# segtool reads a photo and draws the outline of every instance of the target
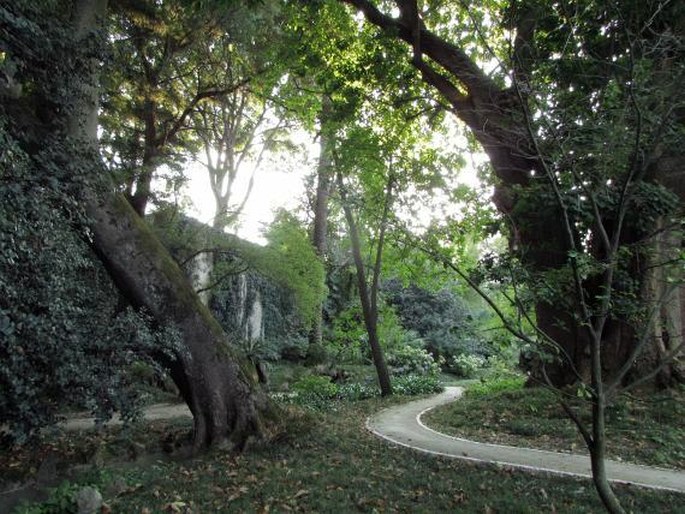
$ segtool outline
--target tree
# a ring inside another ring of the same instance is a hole
[[[394,177],[391,171],[388,177],[383,205],[383,212],[379,223],[375,257],[371,274],[371,280],[369,285],[362,255],[361,244],[358,228],[343,179],[342,173],[338,172],[336,176],[340,198],[347,223],[357,277],[357,281],[363,317],[373,360],[377,373],[382,396],[392,395],[392,386],[388,369],[378,335],[378,295],[379,291],[383,248],[393,194]]]
[[[134,417],[139,403],[128,370],[133,362],[144,361],[154,365],[154,358],[164,355],[170,360],[179,349],[178,337],[170,327],[156,327],[148,317],[118,305],[116,292],[104,269],[94,257],[87,244],[79,234],[87,230],[87,220],[73,197],[84,177],[82,173],[66,173],[58,178],[44,173],[35,163],[45,163],[65,151],[53,139],[49,148],[28,156],[7,129],[6,118],[2,115],[0,173],[0,349],[3,365],[0,371],[0,422],[3,426],[1,442],[24,442],[45,427],[56,422],[65,404],[73,408],[90,410],[98,419],[108,419],[116,409],[125,417]]]
[[[138,214],[143,215],[150,200],[155,200],[152,181],[159,169],[171,172],[168,181],[178,183],[184,181],[183,166],[189,154],[195,153],[204,145],[215,146],[213,136],[221,137],[214,107],[222,104],[227,107],[229,98],[242,98],[249,83],[254,82],[252,92],[259,89],[259,80],[273,83],[278,72],[262,43],[267,34],[273,38],[277,13],[270,9],[271,3],[253,11],[234,2],[224,6],[199,8],[195,5],[174,0],[160,3],[118,1],[113,3],[109,20],[113,36],[111,44],[112,65],[104,79],[101,143],[106,159]],[[217,173],[223,166],[217,162],[213,168]]]
[[[681,35],[685,18],[683,8],[648,2],[637,6],[626,2],[588,3],[581,13],[561,3],[513,2],[506,10],[507,27],[515,31],[509,56],[488,45],[487,33],[495,24],[481,23],[484,11],[455,9],[451,21],[451,34],[465,34],[454,27],[472,22],[477,33],[460,41],[442,36],[438,9],[419,11],[415,1],[396,1],[399,19],[382,12],[373,1],[345,0],[362,11],[369,21],[412,45],[414,67],[445,97],[488,154],[497,179],[496,204],[511,221],[510,243],[526,275],[535,308],[535,318],[527,318],[536,335],[532,338],[509,322],[516,335],[532,343],[543,342],[558,359],[539,361],[538,374],[555,386],[581,381],[592,408],[592,425],[588,430],[573,411],[566,409],[584,437],[591,454],[595,484],[606,508],[617,513],[622,509],[608,483],[604,467],[604,408],[624,386],[634,386],[665,371],[673,379],[680,373],[677,360],[682,348],[682,251],[682,186],[676,180],[673,165],[683,160],[676,142],[683,129],[683,96],[676,91],[683,49]],[[509,73],[510,87],[485,74],[465,50],[478,39]],[[645,348],[655,348],[646,366],[633,367]],[[513,300],[525,315],[526,311],[519,298]],[[433,21],[436,31],[425,28]],[[458,270],[447,258],[445,264]]]
[[[243,447],[248,437],[263,431],[265,421],[274,411],[268,399],[257,389],[243,357],[228,342],[222,330],[199,300],[178,266],[123,196],[115,193],[102,164],[97,147],[97,100],[99,92],[100,52],[106,38],[99,22],[106,17],[105,0],[83,0],[66,6],[58,2],[35,6],[29,2],[2,4],[2,45],[7,57],[23,71],[15,78],[22,87],[19,95],[11,101],[4,97],[2,107],[12,134],[29,156],[34,157],[46,141],[52,141],[65,151],[37,164],[42,173],[60,180],[57,169],[70,173],[87,170],[91,180],[83,182],[76,199],[89,216],[90,231],[85,235],[122,295],[136,308],[145,309],[159,325],[174,325],[181,336],[184,348],[169,365],[171,373],[194,417],[193,446],[198,449],[231,439],[238,449]]]
[[[660,27],[651,37],[654,42],[674,41],[660,20],[680,20],[679,11],[670,12],[650,3],[635,10],[618,2],[609,9],[604,5],[592,4],[582,18],[563,9],[531,3],[512,4],[506,11],[510,29],[516,31],[509,55],[506,45],[491,46],[485,36],[496,29],[495,23],[479,23],[490,9],[486,6],[469,14],[465,9],[426,9],[420,15],[411,1],[396,1],[401,17],[396,18],[384,13],[375,3],[367,0],[344,0],[362,12],[370,22],[413,46],[412,64],[420,71],[423,80],[435,87],[461,121],[466,124],[489,157],[496,180],[495,204],[511,222],[511,244],[520,251],[526,264],[539,271],[563,267],[570,249],[558,215],[535,208],[535,202],[523,200],[524,193],[540,182],[536,178],[545,177],[543,162],[550,157],[534,138],[536,128],[530,126],[526,111],[539,82],[561,80],[569,85],[567,72],[576,64],[586,83],[592,75],[597,78],[591,88],[598,92],[610,82],[618,67],[610,63],[630,44],[625,34],[641,34],[642,30]],[[572,368],[587,373],[590,363],[585,357],[589,342],[571,328],[572,323],[548,301],[535,305],[536,321],[541,330],[552,338],[572,361],[548,367],[548,375],[555,384],[570,383],[576,378]],[[672,165],[679,160],[673,152],[660,150],[661,154],[653,154],[650,171],[640,179],[656,181],[669,187],[682,196],[675,183]],[[488,50],[493,58],[498,58],[514,85],[507,87],[503,75],[493,77],[484,72],[467,52],[480,47]],[[619,358],[605,362],[616,371],[620,369],[633,337],[607,339],[604,347]],[[566,45],[571,27],[583,28],[575,34],[579,46],[572,48]],[[565,48],[567,52],[556,60],[552,70],[543,66],[547,58]],[[463,34],[464,41],[441,36],[451,22],[450,34]],[[585,48],[586,59],[573,55],[575,48]],[[678,331],[663,327],[672,334],[671,341],[679,339]],[[670,50],[651,62],[663,62]],[[620,22],[613,13],[628,13]],[[670,326],[681,326],[682,322],[671,319]],[[601,19],[613,29],[602,29]],[[669,85],[653,83],[663,91]],[[435,33],[426,27],[435,24]]]

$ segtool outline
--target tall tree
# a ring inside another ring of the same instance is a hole
[[[365,325],[373,361],[377,374],[382,396],[392,395],[392,386],[388,369],[378,332],[378,299],[382,262],[383,249],[393,195],[394,177],[391,170],[388,176],[381,217],[379,222],[375,256],[372,269],[370,283],[367,277],[366,264],[363,258],[359,230],[341,171],[336,174],[338,189],[347,225],[356,272],[359,295]]]
[[[194,417],[194,447],[198,449],[230,439],[240,449],[250,435],[259,433],[264,427],[265,415],[274,411],[265,395],[257,389],[243,357],[229,342],[218,324],[194,293],[179,267],[122,195],[116,193],[102,165],[97,142],[97,116],[101,49],[107,40],[101,23],[107,15],[107,0],[80,0],[73,3],[53,2],[36,7],[27,2],[0,5],[2,17],[2,47],[8,57],[19,65],[23,72],[16,80],[23,86],[14,106],[4,97],[2,107],[12,134],[33,158],[47,139],[56,142],[56,148],[67,149],[44,160],[36,160],[36,165],[48,175],[60,181],[54,170],[88,171],[91,180],[85,180],[79,198],[91,220],[89,238],[95,251],[121,292],[133,306],[147,310],[160,325],[169,324],[176,326],[183,340],[184,348],[170,364],[171,373]]]
[[[587,2],[581,12],[566,3],[512,2],[506,9],[507,28],[513,32],[510,52],[497,52],[486,36],[494,25],[492,11],[459,7],[450,12],[438,8],[419,10],[415,1],[395,1],[399,18],[382,11],[374,1],[343,0],[361,10],[369,21],[412,45],[412,62],[425,81],[435,86],[486,151],[497,179],[496,204],[511,221],[510,245],[522,263],[535,299],[534,339],[519,331],[520,338],[547,343],[559,359],[539,362],[538,375],[557,386],[581,380],[591,404],[592,424],[589,430],[572,410],[567,409],[590,449],[595,485],[608,511],[623,512],[605,476],[604,457],[606,407],[621,389],[659,375],[682,380],[682,301],[682,182],[676,178],[684,156],[676,140],[683,129],[683,97],[677,84],[683,72],[685,11],[681,6],[652,2]],[[498,79],[487,74],[477,64],[478,55],[468,55],[480,44],[508,73]],[[653,356],[635,366],[644,353]]]
[[[623,87],[638,78],[629,62],[640,61],[656,69],[669,69],[656,75],[646,88],[660,95],[672,91],[678,71],[672,59],[683,51],[673,33],[681,34],[684,16],[680,7],[649,2],[639,7],[618,1],[608,5],[590,2],[582,14],[564,4],[544,5],[537,2],[516,2],[508,6],[505,14],[514,37],[509,52],[506,45],[491,46],[487,35],[495,30],[497,12],[485,6],[471,11],[462,6],[427,5],[423,10],[416,9],[416,1],[395,1],[399,17],[393,16],[371,0],[341,0],[362,12],[369,22],[412,46],[412,63],[426,83],[431,84],[449,104],[451,110],[463,121],[488,155],[496,179],[495,204],[511,222],[511,245],[519,251],[524,263],[533,270],[544,271],[565,267],[571,250],[561,216],[535,204],[527,193],[535,190],[547,176],[545,170],[552,161],[560,165],[555,173],[568,173],[555,151],[555,137],[540,141],[554,129],[558,135],[575,123],[570,116],[563,126],[556,119],[546,128],[538,128],[548,120],[539,120],[539,113],[559,98],[557,94],[566,90],[584,91],[586,113],[605,106],[592,103],[592,98],[605,99],[609,87]],[[590,376],[589,339],[555,302],[540,301],[535,305],[536,323],[567,358],[547,367],[547,375],[556,384],[572,383],[578,375]],[[639,141],[633,153],[646,156],[628,167],[640,165],[640,172],[631,176],[639,183],[655,183],[669,188],[683,200],[675,165],[683,160],[681,152],[664,144],[662,130],[649,133],[644,121],[625,126]],[[615,323],[603,340],[604,365],[615,374],[624,367],[635,339],[625,327]],[[678,293],[680,308],[671,309],[655,332],[668,334],[666,348],[677,349],[682,337],[683,298]],[[676,95],[671,103],[663,104],[652,127],[681,125]],[[477,61],[498,58],[507,78],[486,73]],[[604,228],[610,235],[618,233],[610,225],[613,214],[609,207],[600,211]],[[641,282],[646,280],[645,260],[632,271]],[[622,229],[620,241],[628,245],[636,236]],[[675,360],[669,376],[682,376],[682,369]],[[545,84],[557,84],[556,91],[543,88]],[[614,183],[620,182],[619,167],[613,177]],[[672,352],[656,352],[666,359]],[[545,90],[545,98],[532,93]],[[590,294],[601,295],[599,288]]]

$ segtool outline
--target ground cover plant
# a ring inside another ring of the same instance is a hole
[[[423,416],[423,420],[427,425],[447,434],[479,441],[565,452],[587,453],[587,449],[575,427],[556,400],[555,394],[545,388],[522,388],[522,381],[510,380],[473,385],[460,401],[435,409]],[[609,408],[607,420],[607,457],[612,459],[657,466],[685,469],[685,392],[682,388],[648,396],[625,396]],[[568,401],[578,405],[584,400],[571,397],[574,391],[569,390]]]
[[[290,407],[287,424],[289,430],[270,443],[254,443],[249,451],[237,457],[226,451],[215,450],[195,458],[152,456],[124,466],[108,464],[73,479],[57,491],[58,497],[84,483],[99,487],[111,512],[143,513],[184,512],[453,512],[599,512],[602,508],[589,480],[522,473],[508,468],[484,466],[429,456],[391,446],[367,432],[364,427],[367,417],[381,408],[405,399],[381,399],[375,398],[361,402],[335,405],[334,409],[313,414]],[[618,492],[627,508],[635,512],[667,512],[683,502],[682,495],[630,487],[619,487]],[[34,506],[17,509],[18,513],[51,512]],[[169,427],[169,436],[176,437],[183,427],[177,423]],[[145,437],[146,429],[134,436]]]

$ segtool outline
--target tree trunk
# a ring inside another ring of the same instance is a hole
[[[320,121],[321,125],[319,162],[317,168],[317,185],[314,212],[314,224],[312,236],[312,243],[318,257],[324,261],[327,250],[327,233],[329,210],[329,200],[333,184],[333,172],[331,155],[333,150],[333,138],[327,126],[331,108],[331,103],[328,97],[324,95]],[[322,352],[323,339],[323,304],[318,308],[309,333],[309,343],[306,360],[315,361]]]
[[[155,170],[157,166],[156,160],[159,151],[157,147],[157,125],[156,113],[157,105],[153,100],[149,99],[144,102],[143,114],[144,130],[144,148],[141,168],[135,180],[135,190],[129,200],[134,210],[139,216],[144,217],[145,213],[152,191],[152,181]],[[149,85],[150,89],[154,89],[157,85],[153,83]],[[151,76],[149,80],[154,80]]]
[[[596,396],[593,400],[592,413],[592,425],[593,431],[592,444],[589,445],[593,482],[600,498],[608,512],[615,514],[621,514],[625,513],[609,482],[606,469],[606,429],[605,425],[606,419],[606,397],[600,384],[598,390],[595,385]]]
[[[173,324],[180,332],[185,348],[171,364],[172,376],[194,416],[194,432],[193,445],[197,449],[219,443],[229,438],[241,449],[250,434],[259,434],[262,429],[262,414],[272,409],[265,394],[255,389],[255,378],[248,373],[248,361],[229,345],[225,334],[210,312],[195,293],[181,270],[141,218],[136,214],[123,196],[107,194],[101,199],[89,198],[88,211],[92,219],[93,241],[94,248],[119,289],[131,304],[148,312],[160,323]]]
[[[171,374],[194,417],[193,445],[195,450],[229,440],[242,450],[249,435],[261,433],[265,415],[273,414],[273,407],[264,393],[256,389],[254,378],[249,375],[247,361],[229,346],[226,336],[207,308],[202,304],[178,265],[123,196],[112,192],[111,184],[106,183],[102,195],[87,187],[83,194],[88,214],[92,220],[93,246],[118,288],[131,304],[150,313],[159,324],[172,324],[179,330],[185,347],[171,364]],[[67,138],[91,150],[94,168],[103,168],[97,153],[97,131],[98,63],[92,58],[90,67],[83,69],[82,81],[74,80],[75,88],[72,96],[77,106],[67,124]],[[84,39],[92,34],[106,14],[106,0],[81,0],[75,4],[73,19],[75,48],[79,48]]]
[[[378,311],[376,302],[371,300],[377,295],[375,291],[369,291],[364,265],[361,253],[361,246],[358,229],[351,209],[346,199],[345,191],[342,182],[342,177],[338,172],[338,188],[349,231],[352,250],[356,271],[362,312],[368,337],[374,365],[376,369],[382,397],[392,395],[392,387],[389,372],[378,336],[377,327]],[[377,288],[378,282],[374,277],[374,283]]]

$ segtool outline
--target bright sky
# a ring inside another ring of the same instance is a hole
[[[304,178],[315,170],[319,147],[312,141],[311,136],[297,132],[292,137],[303,150],[294,154],[283,153],[270,157],[266,157],[255,174],[253,190],[240,217],[237,235],[250,241],[261,244],[266,243],[261,232],[274,218],[274,211],[280,208],[292,210],[301,205],[305,191]],[[205,223],[210,224],[215,213],[215,203],[211,190],[207,171],[200,163],[192,167],[189,183],[183,192],[189,196],[193,204],[190,215]],[[234,198],[236,203],[243,198],[252,172],[252,163],[245,163],[245,167],[240,169],[234,189]]]
[[[283,153],[264,159],[260,167],[255,174],[254,187],[242,213],[237,230],[237,235],[250,241],[261,244],[265,243],[262,232],[266,225],[273,221],[273,214],[278,208],[295,209],[302,204],[305,191],[304,178],[314,172],[318,157],[319,147],[309,134],[302,131],[293,132],[293,140],[301,147],[301,151],[293,154]],[[189,214],[202,222],[210,224],[214,215],[215,206],[206,169],[200,163],[193,165],[189,174],[191,178],[183,193],[188,195],[193,204]],[[476,167],[487,159],[484,154],[469,154],[466,159],[467,163],[455,182],[466,184],[474,188],[480,186],[476,174]],[[457,125],[450,123],[450,130],[446,136],[440,136],[434,143],[466,148],[466,142]],[[247,187],[252,170],[251,163],[246,163],[245,167],[241,169],[234,190],[234,200],[242,199]],[[427,224],[432,217],[439,214],[435,210],[440,202],[436,197],[436,204],[419,210],[419,224]]]

